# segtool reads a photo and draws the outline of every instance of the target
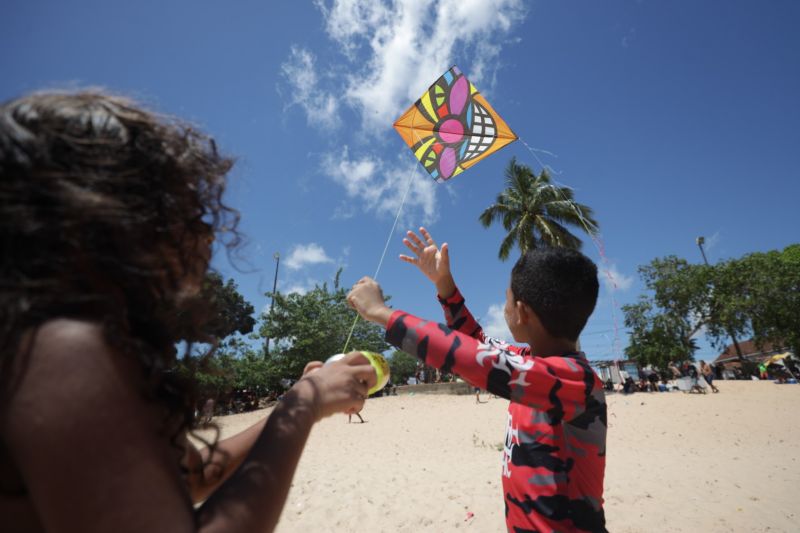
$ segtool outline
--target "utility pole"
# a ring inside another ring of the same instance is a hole
[[[731,338],[736,351],[737,355],[740,360],[743,360],[744,358],[737,340],[734,335],[731,328],[727,326],[728,333]],[[710,266],[703,248],[705,241],[704,236],[700,236],[696,238],[696,242],[699,248],[705,264],[706,266]]]
[[[271,315],[274,306],[274,302],[275,296],[277,289],[277,284],[280,256],[279,252],[275,252],[273,256],[276,261],[276,265],[275,272],[272,295],[270,309],[270,313]],[[270,338],[266,336],[265,340],[264,349],[265,358],[269,356],[269,346]]]

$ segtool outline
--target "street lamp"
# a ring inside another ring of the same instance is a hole
[[[271,315],[274,305],[274,301],[277,288],[278,271],[279,269],[280,256],[279,252],[275,252],[273,256],[276,261],[276,266],[273,287],[270,309],[270,313]],[[269,345],[270,339],[268,336],[265,338],[265,342],[264,349],[265,357],[269,355]]]
[[[703,236],[699,236],[696,240],[697,245],[700,249],[704,262],[707,266],[709,265],[703,246],[705,242],[705,240]]]

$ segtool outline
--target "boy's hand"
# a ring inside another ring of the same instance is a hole
[[[403,242],[415,256],[400,255],[400,259],[418,267],[423,274],[436,285],[438,294],[445,298],[450,296],[455,290],[455,286],[450,269],[449,248],[445,242],[440,249],[425,228],[421,226],[422,239],[411,231],[407,231],[407,238],[403,239]]]
[[[340,360],[323,366],[321,362],[312,362],[307,365],[303,376],[293,388],[293,392],[313,404],[316,421],[339,412],[353,414],[362,410],[369,389],[374,386],[377,381],[377,376],[375,370],[366,358],[359,352],[351,352]]]
[[[364,277],[354,285],[347,297],[348,304],[354,309],[366,320],[385,326],[388,322],[392,312],[390,308],[386,306],[382,291],[379,285],[372,279],[368,277]]]

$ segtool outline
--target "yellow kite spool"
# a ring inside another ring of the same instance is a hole
[[[387,383],[390,377],[390,368],[388,363],[382,355],[374,352],[359,350],[358,352],[366,357],[375,370],[377,377],[377,384],[369,390],[367,394],[371,395],[382,389]],[[324,362],[327,364],[342,359],[346,354],[340,353],[330,357]]]

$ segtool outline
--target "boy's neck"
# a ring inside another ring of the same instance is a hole
[[[558,355],[577,352],[577,343],[568,339],[560,338],[556,338],[548,336],[531,336],[529,343],[533,352],[537,355],[545,356]]]

